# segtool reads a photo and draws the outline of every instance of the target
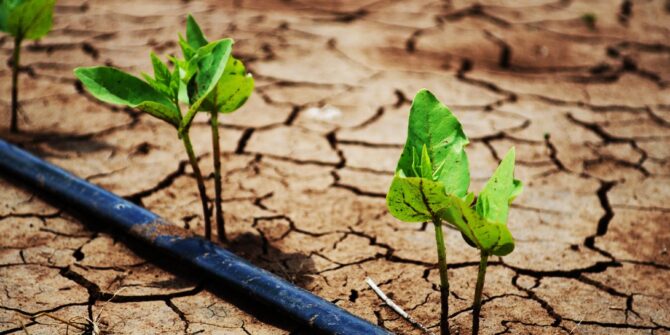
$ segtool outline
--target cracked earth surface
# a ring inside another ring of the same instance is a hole
[[[492,259],[484,293],[482,334],[670,334],[670,229],[670,1],[482,1],[476,5],[461,1],[350,1],[335,5],[327,1],[238,1],[225,5],[212,2],[144,1],[140,2],[60,0],[57,5],[54,31],[40,42],[25,44],[20,89],[23,134],[11,136],[3,125],[1,136],[68,170],[152,210],[176,224],[202,234],[202,222],[194,179],[173,128],[135,111],[101,104],[84,92],[71,73],[75,66],[114,65],[135,73],[151,70],[147,53],[179,54],[175,34],[183,30],[186,12],[195,14],[209,37],[231,36],[236,39],[234,54],[245,61],[257,81],[257,89],[242,110],[222,118],[224,209],[232,250],[251,261],[368,320],[401,334],[419,333],[381,303],[363,281],[367,275],[419,321],[437,331],[439,312],[439,281],[431,226],[398,222],[386,211],[384,197],[405,138],[410,99],[419,88],[429,88],[458,115],[472,141],[469,148],[474,190],[480,189],[507,148],[517,146],[518,176],[528,186],[511,211],[510,228],[517,240],[517,250],[503,259]],[[218,291],[214,283],[187,274],[146,251],[129,248],[125,238],[91,222],[82,222],[5,178],[0,181],[0,334],[54,334],[93,319],[108,333],[298,334],[306,331]],[[446,231],[452,293],[451,320],[454,332],[468,333],[478,257],[454,230]],[[207,119],[198,118],[192,132],[203,170],[212,174]],[[0,124],[8,125],[10,80],[2,80]],[[10,58],[11,40],[1,39],[2,65]],[[595,14],[593,27],[582,17]],[[2,78],[9,78],[9,67],[2,67]],[[317,113],[324,106],[333,113]]]

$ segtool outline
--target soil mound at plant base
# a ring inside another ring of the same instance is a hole
[[[670,330],[670,290],[666,284],[670,265],[670,231],[663,226],[670,218],[670,88],[670,65],[665,48],[670,17],[663,1],[633,3],[630,11],[619,5],[571,3],[557,6],[488,1],[476,6],[456,2],[448,6],[410,1],[398,3],[349,1],[339,4],[260,1],[225,4],[218,2],[143,1],[130,5],[123,1],[57,2],[53,31],[39,42],[26,42],[22,53],[20,135],[8,133],[10,80],[1,81],[0,135],[48,160],[150,209],[180,227],[179,233],[202,234],[203,226],[195,179],[171,126],[136,112],[101,104],[84,92],[71,73],[75,67],[108,63],[133,73],[152,72],[147,53],[179,54],[174,27],[183,27],[187,13],[194,13],[207,36],[230,36],[236,40],[234,53],[255,77],[257,89],[241,111],[220,116],[223,172],[223,208],[232,251],[374,323],[400,334],[420,334],[383,304],[364,282],[367,276],[418,321],[436,330],[439,320],[439,283],[432,226],[399,222],[388,213],[384,199],[406,136],[409,99],[421,88],[428,88],[461,119],[471,141],[468,147],[473,190],[480,190],[509,147],[516,146],[516,176],[527,184],[523,194],[514,203],[507,225],[517,241],[515,252],[505,258],[491,257],[482,307],[481,334],[509,333],[640,334]],[[119,333],[173,333],[288,334],[299,329],[241,301],[141,250],[133,250],[103,227],[79,221],[5,179],[0,179],[0,302],[0,332],[65,333],[64,319],[76,327],[93,318],[102,330]],[[446,229],[447,256],[450,267],[452,327],[467,335],[478,259],[455,230]],[[207,116],[197,117],[190,133],[206,176],[211,175],[211,141]],[[12,44],[4,41],[0,64],[8,64]],[[213,178],[206,179],[208,189],[213,189]],[[1,69],[8,79],[10,68]]]

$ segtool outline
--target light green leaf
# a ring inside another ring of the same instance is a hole
[[[44,36],[51,30],[52,24],[53,9],[55,4],[55,0],[27,0],[14,7],[7,17],[7,31],[12,35],[20,39],[38,39]]]
[[[422,148],[421,160],[420,164],[421,170],[421,174],[420,174],[422,178],[430,180],[433,180],[433,171],[430,157],[428,153],[428,150],[425,144],[424,144]]]
[[[220,79],[215,90],[210,94],[201,108],[203,110],[212,111],[216,111],[220,113],[230,113],[240,108],[247,100],[251,94],[254,88],[254,80],[250,73],[248,74],[242,62],[231,56],[229,59],[223,74]]]
[[[199,48],[207,44],[209,44],[199,26],[195,20],[192,15],[189,14],[187,18],[186,38],[188,43],[194,50]]]
[[[230,38],[212,42],[198,49],[196,54],[188,63],[196,63],[197,72],[188,80],[187,89],[190,103],[190,107],[180,126],[180,132],[188,128],[204,100],[216,86],[224,71],[231,52],[233,42]]]
[[[444,210],[446,206],[450,205],[442,184],[438,182],[427,179],[415,177],[403,177],[397,174],[394,178],[386,198],[388,208],[390,213],[395,217],[406,222],[419,222],[430,221],[437,217]]]
[[[423,89],[418,92],[413,101],[409,118],[408,137],[396,170],[401,170],[410,177],[417,177],[416,173],[421,170],[420,161],[416,156],[423,151],[423,145],[427,147],[428,154],[431,159],[433,179],[442,183],[447,193],[462,197],[466,195],[470,180],[467,156],[463,148],[469,143],[461,125],[457,119],[446,106],[439,102],[435,96],[429,91]]]
[[[470,207],[469,204],[462,199],[454,195],[448,195],[448,204],[440,214],[442,218],[456,227],[464,236],[468,242],[472,242],[476,248],[496,255],[503,256],[512,252],[514,248],[514,241],[506,225],[500,223],[488,221],[475,210]]]
[[[479,195],[477,200],[476,207],[477,212],[483,217],[490,221],[505,224],[507,223],[510,202],[521,192],[522,188],[520,181],[514,181],[514,174],[515,152],[514,148],[511,148],[502,161]]]
[[[108,67],[90,67],[86,68],[77,68],[74,72],[76,76],[90,93],[98,99],[105,102],[133,107],[137,108],[177,126],[179,125],[179,112],[167,96],[154,89],[152,86],[136,77],[114,68]]]
[[[498,256],[505,256],[513,252],[515,248],[515,243],[510,231],[509,230],[506,225],[500,225],[500,232],[501,232],[499,240],[495,247],[491,251],[492,254]]]

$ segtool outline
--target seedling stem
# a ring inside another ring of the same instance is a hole
[[[10,132],[14,133],[18,133],[18,78],[20,66],[20,52],[22,41],[22,37],[18,36],[14,40],[14,47],[12,61],[12,90],[11,117]]]
[[[184,144],[185,150],[187,151],[188,157],[196,178],[198,188],[203,210],[205,226],[205,237],[207,240],[211,240],[211,215],[208,204],[208,199],[206,194],[206,190],[203,177],[200,169],[198,163],[197,158],[194,153],[192,145],[189,134],[186,133],[182,135],[182,140]]]
[[[210,119],[212,136],[214,173],[215,185],[215,213],[217,232],[219,241],[223,242],[227,241],[225,230],[225,224],[221,205],[222,197],[221,163],[221,156],[219,140],[218,123],[218,112],[215,111],[210,113],[212,118]]]
[[[475,292],[474,302],[473,309],[473,317],[472,334],[477,335],[479,332],[479,321],[481,309],[481,301],[485,279],[486,272],[489,253],[482,251],[480,254],[480,261]]]
[[[441,220],[434,216],[433,221],[435,229],[435,233],[438,255],[438,262],[440,278],[441,311],[440,328],[440,335],[447,335],[450,333],[449,328],[449,319],[448,321],[449,313],[448,305],[449,289],[446,255],[446,250],[445,246]]]

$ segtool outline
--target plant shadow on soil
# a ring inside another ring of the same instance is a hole
[[[182,288],[188,285],[182,279],[200,286],[227,302],[232,304],[244,312],[267,324],[289,331],[291,335],[313,334],[314,330],[307,328],[291,319],[289,315],[284,315],[273,309],[256,302],[243,292],[231,291],[217,284],[214,278],[203,271],[183,262],[178,262],[159,253],[146,242],[123,232],[118,229],[107,226],[105,222],[97,219],[91,212],[65,204],[57,196],[40,193],[39,189],[20,183],[19,179],[0,172],[0,178],[4,178],[12,184],[36,195],[41,199],[52,206],[62,209],[70,216],[78,221],[91,231],[106,233],[122,243],[137,255],[163,270],[179,278],[152,284],[167,288]],[[232,238],[227,249],[255,265],[273,273],[297,286],[304,288],[312,281],[310,274],[315,272],[315,266],[309,256],[299,253],[285,253],[268,243],[260,236],[249,233],[243,233]],[[86,256],[82,254],[76,259],[81,262]]]

